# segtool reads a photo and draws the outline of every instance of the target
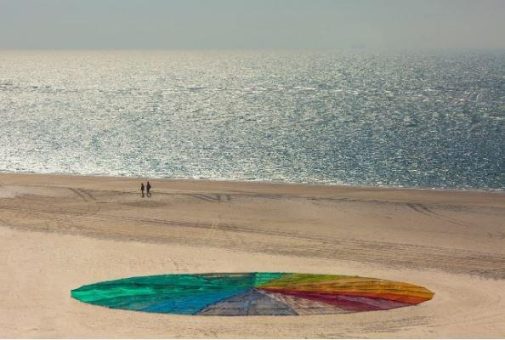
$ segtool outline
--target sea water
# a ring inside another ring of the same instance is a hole
[[[505,51],[435,51],[413,52],[323,51],[295,51],[0,51],[0,171],[149,177],[154,178],[195,178],[384,186],[505,190]]]

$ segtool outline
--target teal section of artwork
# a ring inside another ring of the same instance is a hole
[[[283,273],[271,273],[265,272],[263,273],[255,273],[254,276],[254,286],[257,287],[262,285],[272,280],[278,279],[284,275]]]
[[[210,304],[244,292],[254,287],[255,283],[255,274],[243,274],[219,275],[211,274],[189,275],[168,275],[137,277],[104,282],[83,286],[70,292],[72,297],[81,301],[111,308],[137,310],[149,312],[192,314],[196,312]]]

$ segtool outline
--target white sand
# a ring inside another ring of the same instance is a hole
[[[172,181],[153,181],[153,197],[141,199],[138,190],[141,181],[136,179],[2,174],[0,182],[0,337],[449,337],[505,337],[505,195],[496,193],[427,191],[217,182]],[[213,317],[154,314],[109,309],[82,303],[70,298],[70,290],[89,283],[131,276],[172,273],[228,272],[249,272],[276,271],[357,275],[409,282],[424,286],[436,293],[432,300],[416,306],[386,311],[335,315],[255,317]]]

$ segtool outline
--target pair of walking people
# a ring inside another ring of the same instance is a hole
[[[150,183],[148,180],[146,185],[145,187],[143,181],[141,184],[141,197],[144,197],[144,189],[146,192],[147,197],[151,197],[151,191],[150,193],[151,187]]]

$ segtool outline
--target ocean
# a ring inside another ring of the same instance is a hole
[[[0,171],[146,177],[289,182],[398,187],[497,190],[505,190],[505,51],[447,51],[397,52],[292,50],[288,51],[0,51]]]

